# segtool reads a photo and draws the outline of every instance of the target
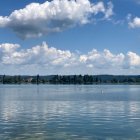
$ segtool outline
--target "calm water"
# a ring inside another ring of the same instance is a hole
[[[82,85],[75,86],[71,85],[67,86],[59,85],[13,85],[12,86],[6,85],[1,85],[0,88],[0,140],[140,140],[140,86],[120,86],[106,85],[98,86],[94,85],[80,86]]]

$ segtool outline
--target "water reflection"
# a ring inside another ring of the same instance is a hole
[[[94,140],[103,140],[101,139],[110,140],[120,140],[139,139],[140,135],[140,104],[139,99],[140,87],[138,86],[118,86],[101,86],[103,87],[95,86],[26,86],[8,86],[0,87],[0,139],[5,140],[17,140],[21,139],[26,140],[47,140],[53,139],[62,140],[68,139],[75,140]],[[100,94],[100,89],[105,90],[104,94]]]

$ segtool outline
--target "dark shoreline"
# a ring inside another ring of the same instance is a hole
[[[49,75],[43,76],[37,75],[31,76],[17,75],[13,76],[5,75],[0,75],[0,84],[9,84],[13,85],[23,84],[27,85],[28,84],[40,84],[57,85],[140,85],[140,75]]]

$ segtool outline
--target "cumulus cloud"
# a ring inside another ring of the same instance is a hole
[[[25,8],[18,10],[13,11],[10,15],[5,17],[1,16],[0,17],[0,27],[3,28],[9,28],[13,30],[17,35],[23,38],[29,38],[42,36],[42,35],[56,32],[60,32],[68,28],[70,28],[77,25],[81,25],[89,23],[92,16],[99,14],[97,13],[102,13],[103,17],[106,19],[111,18],[109,17],[113,15],[113,5],[110,1],[106,6],[103,2],[92,3],[88,0],[54,0],[50,2],[48,1],[47,1],[42,4],[36,3],[32,3],[26,6]]]
[[[45,43],[43,43],[40,47],[39,45],[31,48],[32,49],[28,49],[24,50],[22,49],[18,51],[17,49],[20,47],[18,44],[11,44],[5,43],[7,44],[2,44],[0,45],[1,61],[2,64],[17,65],[26,65],[33,64],[44,65],[48,66],[46,65],[54,66],[52,65],[58,66],[56,65],[63,66],[61,65],[65,66],[65,63],[66,65],[68,60],[69,64],[71,60],[72,62],[73,57],[74,53],[73,55],[70,51],[65,51],[59,50],[55,48],[51,47],[52,48],[48,48],[48,45]]]
[[[138,17],[137,17],[133,18],[133,19],[128,22],[130,23],[128,23],[131,28],[140,28],[140,18]],[[130,19],[130,18],[129,17],[129,19]]]
[[[128,55],[128,58],[129,66],[134,67],[140,67],[140,56],[133,52],[128,52],[127,57]]]
[[[137,54],[133,52],[129,52],[126,54],[121,53],[117,54],[114,54],[110,51],[106,49],[101,52],[100,52],[95,49],[94,49],[86,54],[81,54],[76,52],[72,52],[68,50],[60,50],[53,47],[48,47],[47,43],[42,43],[42,45],[38,45],[33,47],[29,49],[22,49],[20,45],[16,44],[11,44],[5,43],[7,44],[1,44],[0,47],[0,68],[4,70],[4,69],[10,73],[11,69],[15,71],[15,69],[19,70],[22,75],[26,70],[30,72],[38,70],[38,73],[43,73],[47,74],[50,72],[57,74],[59,73],[61,74],[65,74],[67,73],[72,74],[85,73],[91,72],[91,73],[96,70],[96,74],[99,70],[102,73],[112,73],[116,72],[118,75],[120,70],[124,71],[127,69],[128,71],[133,70],[138,70],[140,67],[140,55]]]
[[[98,52],[98,51],[94,49],[95,50],[93,50],[86,55],[81,55],[80,57],[80,61],[86,64],[91,67],[91,66],[95,68],[104,68],[108,69],[113,67],[117,67],[116,66],[121,68],[123,64],[125,56],[125,55],[121,53],[116,55],[111,53],[110,51],[106,49],[102,52]]]

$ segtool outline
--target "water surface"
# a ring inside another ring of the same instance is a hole
[[[1,85],[0,88],[0,140],[140,140],[140,85],[133,86],[135,85],[127,86],[129,85],[83,85],[38,85],[40,86],[32,85]]]

